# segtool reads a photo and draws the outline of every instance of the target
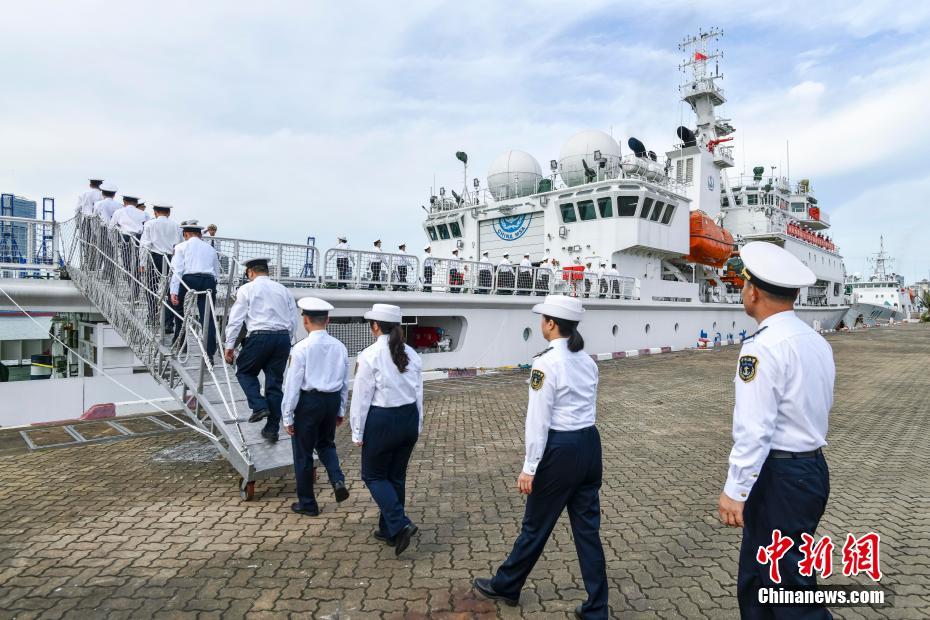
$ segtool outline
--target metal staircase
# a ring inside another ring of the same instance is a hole
[[[212,360],[206,356],[207,325],[213,324],[218,342],[222,344],[223,321],[242,273],[238,244],[227,248],[237,250],[226,254],[217,246],[223,271],[219,279],[215,302],[208,292],[187,291],[183,309],[171,306],[169,300],[170,266],[166,262],[160,272],[148,252],[139,246],[138,241],[102,224],[97,218],[78,216],[60,225],[62,255],[71,280],[114,328],[155,379],[167,388],[194,425],[206,435],[240,475],[240,495],[247,500],[252,498],[256,480],[281,474],[291,468],[293,462],[289,436],[282,431],[277,443],[268,442],[260,436],[260,425],[245,422],[250,412],[232,369],[224,360],[221,352]],[[182,320],[181,337],[176,341],[167,333],[176,319]],[[202,322],[197,303],[202,300],[206,304]],[[316,247],[301,248],[316,255]]]

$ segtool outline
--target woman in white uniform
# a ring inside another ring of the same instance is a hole
[[[518,491],[528,496],[521,531],[509,556],[491,579],[479,578],[474,583],[476,590],[484,596],[513,605],[518,605],[521,591],[562,512],[567,509],[588,600],[574,610],[576,617],[587,619],[608,618],[608,590],[605,559],[599,535],[600,517],[599,492],[602,479],[602,452],[599,434],[595,426],[598,368],[592,358],[583,352],[584,342],[576,327],[585,312],[579,299],[558,295],[549,295],[543,304],[535,305],[532,311],[542,315],[541,331],[550,346],[536,357],[531,371],[526,422],[526,451],[524,465],[517,482]]]
[[[387,304],[375,304],[365,316],[376,339],[375,343],[358,354],[350,412],[353,441],[362,448],[361,475],[380,511],[379,527],[374,533],[375,538],[395,547],[395,554],[400,555],[408,546],[417,528],[406,515],[404,509],[407,465],[422,428],[423,418],[423,393],[421,360],[415,351],[404,343],[403,331],[400,326],[402,315],[399,307]]]

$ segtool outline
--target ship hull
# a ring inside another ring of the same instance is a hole
[[[868,326],[874,326],[880,323],[886,323],[891,320],[898,321],[904,320],[907,316],[893,308],[888,306],[858,302],[851,305],[843,318],[843,325],[851,328],[863,325]]]

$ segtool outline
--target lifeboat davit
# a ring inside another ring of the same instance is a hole
[[[734,241],[731,233],[724,228],[718,225],[704,211],[696,210],[690,212],[690,253],[684,258],[689,262],[711,266],[717,268],[722,268],[733,253]]]

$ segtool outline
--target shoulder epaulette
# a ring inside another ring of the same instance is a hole
[[[741,344],[746,342],[752,339],[764,331],[768,328],[768,326],[764,326],[752,334],[748,336],[746,336],[741,339]]]
[[[548,347],[534,356],[534,358],[538,358],[542,356],[551,350],[552,350],[552,347]]]

